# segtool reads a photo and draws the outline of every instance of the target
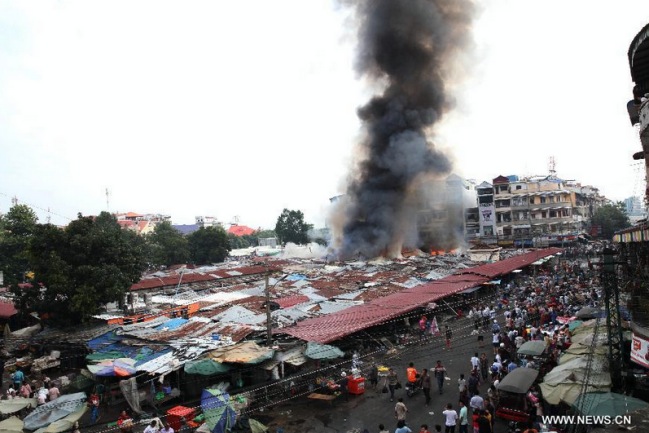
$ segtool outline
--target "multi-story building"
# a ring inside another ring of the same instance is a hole
[[[471,221],[467,224],[465,210],[470,207],[468,203],[475,202],[475,189],[473,183],[451,173],[446,179],[424,182],[417,191],[417,227],[419,238],[424,249],[441,250],[449,250],[457,248],[464,240],[467,227],[470,227],[472,231],[477,228],[475,222]]]
[[[497,243],[503,246],[540,246],[572,240],[584,229],[594,209],[602,202],[596,188],[582,187],[578,184],[571,184],[553,176],[540,176],[521,179],[517,176],[498,176],[490,183],[484,182],[476,187],[479,223],[479,235],[483,243]],[[466,213],[467,220],[475,211],[471,210]],[[474,238],[472,234],[466,233],[466,240]]]
[[[224,227],[223,223],[219,221],[216,217],[212,216],[196,216],[195,218],[196,224],[199,228],[201,227],[205,228],[209,227],[216,226]]]
[[[634,224],[642,220],[647,218],[647,215],[645,207],[641,197],[635,196],[625,198],[624,203],[626,212],[632,224]]]
[[[129,212],[127,213],[119,213],[115,214],[118,224],[122,227],[132,230],[141,235],[144,235],[153,232],[157,224],[165,221],[171,221],[171,217],[169,215],[157,214],[141,214],[133,212]]]

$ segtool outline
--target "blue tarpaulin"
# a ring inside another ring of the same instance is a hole
[[[187,319],[179,318],[175,318],[169,320],[154,328],[154,329],[159,330],[167,329],[170,330],[174,330],[180,327],[189,321]]]

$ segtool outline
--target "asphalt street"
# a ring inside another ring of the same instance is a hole
[[[389,394],[381,393],[381,381],[376,389],[371,389],[366,381],[366,392],[361,395],[350,395],[347,402],[339,398],[332,407],[324,401],[311,401],[302,396],[285,404],[273,408],[273,421],[268,424],[274,433],[279,427],[284,433],[301,432],[362,432],[365,428],[371,433],[378,432],[378,426],[381,422],[390,432],[394,431],[396,424],[394,407],[398,397],[402,397],[408,409],[407,424],[414,432],[418,432],[421,425],[426,423],[432,432],[435,424],[444,425],[444,417],[442,413],[447,403],[451,403],[454,409],[458,409],[459,392],[457,382],[460,374],[464,374],[467,379],[470,372],[470,358],[475,352],[486,353],[491,364],[493,360],[493,351],[490,332],[484,333],[485,341],[483,348],[478,347],[477,337],[471,334],[473,327],[472,319],[463,318],[452,322],[450,326],[453,332],[451,349],[446,349],[443,337],[434,337],[423,344],[415,343],[400,349],[395,357],[388,358],[381,364],[395,368],[401,382],[405,383],[406,369],[409,362],[413,362],[418,371],[428,367],[430,372],[439,359],[446,368],[450,380],[446,380],[442,394],[438,393],[436,380],[432,378],[431,403],[426,408],[424,394],[420,391],[410,399],[403,388],[395,392],[395,402],[390,402]],[[494,433],[507,432],[507,424],[497,420]],[[480,385],[481,396],[486,394],[489,383]],[[497,317],[502,326],[503,317],[500,311]]]

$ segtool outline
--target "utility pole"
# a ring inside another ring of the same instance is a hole
[[[280,282],[289,276],[289,274],[285,274],[280,278],[271,286],[269,286],[269,279],[271,271],[267,269],[265,276],[265,287],[266,309],[267,344],[268,348],[272,346],[272,320],[271,316],[270,295],[270,290],[276,286]]]
[[[608,337],[609,362],[612,382],[614,391],[624,390],[626,383],[626,375],[623,371],[624,365],[624,349],[622,335],[622,329],[619,299],[619,288],[617,282],[615,255],[615,251],[608,247],[603,250],[603,257],[601,279],[605,295],[606,318]]]
[[[270,300],[270,296],[269,279],[270,271],[265,272],[265,286],[266,308],[266,316],[267,338],[267,346],[271,348],[272,342],[272,326],[271,317]]]

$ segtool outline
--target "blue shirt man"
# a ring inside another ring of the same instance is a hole
[[[518,367],[516,363],[512,360],[508,365],[507,370],[508,368],[508,372],[511,372]]]

